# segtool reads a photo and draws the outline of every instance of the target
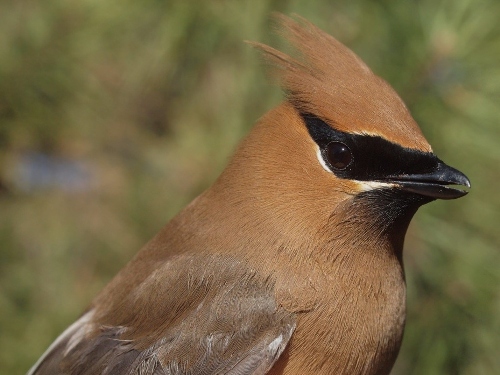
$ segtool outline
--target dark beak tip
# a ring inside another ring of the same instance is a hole
[[[444,181],[450,184],[453,184],[463,186],[468,188],[472,187],[470,181],[466,175],[459,171],[453,168],[449,167],[448,173],[445,176],[445,177]]]
[[[465,180],[464,186],[468,188],[471,188],[471,185],[470,181],[466,176],[466,182]]]
[[[457,195],[457,196],[451,199],[459,198],[464,196],[468,194],[470,190],[465,190],[461,188],[471,189],[471,185],[470,181],[466,175],[459,171],[450,167],[452,170],[448,176],[447,175],[448,179],[444,181],[447,185],[448,184],[452,186],[447,186],[447,190],[452,190],[458,192],[462,193]]]
[[[471,188],[471,183],[469,179],[466,175],[461,172],[457,170],[452,171],[456,173],[452,173],[449,177],[452,177],[447,181],[444,182],[451,184],[449,185],[456,185],[456,188],[452,186],[448,188],[457,191],[459,191],[463,194],[457,197],[458,198],[467,195],[469,192],[469,190],[465,190],[461,189],[463,187],[469,189]],[[457,178],[452,178],[455,177]]]

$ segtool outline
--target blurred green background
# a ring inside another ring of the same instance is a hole
[[[407,103],[439,157],[466,173],[472,181],[472,193],[456,202],[436,202],[421,208],[410,228],[405,247],[409,311],[403,347],[393,374],[495,374],[500,367],[500,196],[497,185],[500,177],[500,2],[495,0],[346,1],[317,1],[269,0],[238,1],[82,0],[78,2],[26,0],[0,3],[0,374],[23,374],[63,329],[75,319],[103,286],[172,216],[216,179],[238,142],[264,112],[281,101],[280,90],[268,82],[257,52],[243,43],[244,39],[284,45],[270,30],[270,12],[299,13],[353,48],[374,70],[392,84]]]

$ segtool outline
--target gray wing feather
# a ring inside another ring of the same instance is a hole
[[[218,374],[231,375],[265,375],[284,350],[295,328],[296,317],[276,304],[271,281],[260,276],[234,260],[214,256],[208,257],[183,256],[167,262],[159,272],[169,275],[162,284],[162,290],[158,291],[158,283],[148,284],[147,277],[140,287],[141,293],[147,293],[150,286],[155,294],[162,293],[159,303],[153,303],[148,311],[134,303],[137,299],[122,301],[122,307],[127,309],[126,319],[113,323],[110,313],[104,314],[96,308],[86,313],[60,336],[27,375],[69,374],[74,375],[94,374],[113,375],[172,375],[177,374],[204,375]]]

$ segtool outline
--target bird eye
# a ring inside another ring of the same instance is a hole
[[[339,142],[330,142],[326,147],[326,156],[330,165],[334,168],[338,170],[343,170],[347,168],[351,163],[353,159],[352,153],[348,146],[343,143]]]

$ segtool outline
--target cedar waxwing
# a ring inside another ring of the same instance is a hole
[[[467,192],[452,185],[471,187],[466,176],[437,158],[401,99],[385,81],[375,75],[352,51],[308,22],[279,16],[282,28],[299,55],[296,59],[265,45],[254,43],[271,63],[288,99],[261,118],[240,146],[217,181],[176,216],[135,257],[94,300],[82,316],[57,338],[28,374],[350,374],[389,374],[400,348],[405,320],[405,282],[402,261],[403,240],[410,220],[420,206],[436,199],[455,199]]]

